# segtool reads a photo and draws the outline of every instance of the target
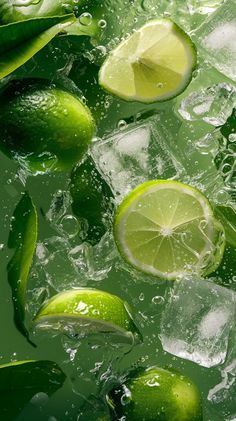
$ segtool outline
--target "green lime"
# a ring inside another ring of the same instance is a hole
[[[35,317],[33,322],[35,326],[41,329],[49,329],[60,330],[66,332],[72,329],[73,333],[86,332],[90,333],[99,332],[115,332],[124,336],[134,335],[135,337],[140,335],[138,330],[134,323],[132,313],[128,304],[116,296],[106,292],[94,289],[80,288],[59,293],[50,299],[39,311]]]
[[[70,93],[44,81],[35,79],[12,82],[4,91],[0,97],[0,105],[1,109],[0,122],[1,131],[0,138],[0,147],[6,154],[23,162],[27,162],[32,170],[38,171],[55,170],[53,171],[68,170],[76,163],[82,159],[87,150],[93,136],[95,128],[93,118],[88,108],[75,96]]]
[[[99,75],[99,82],[104,89],[112,93],[125,100],[149,103],[173,98],[182,92],[190,82],[192,76],[192,72],[196,64],[196,51],[194,46],[188,35],[181,30],[175,23],[168,19],[156,19],[150,21],[143,26],[122,42],[111,52],[101,67]]]
[[[111,217],[113,208],[112,193],[109,187],[96,168],[92,158],[89,156],[85,161],[74,169],[71,176],[70,190],[73,202],[72,203],[72,210],[79,220],[86,220],[88,225],[84,239],[92,244],[96,244],[106,232],[109,226],[111,226]]]
[[[190,379],[178,373],[156,367],[152,367],[146,370],[142,369],[138,370],[131,375],[126,382],[111,391],[107,397],[108,403],[111,409],[111,413],[114,420],[123,419],[130,421],[202,421],[201,399],[198,389]]]
[[[212,209],[208,201],[201,192],[194,188],[176,181],[168,180],[154,180],[142,184],[132,191],[119,206],[114,221],[114,235],[117,246],[121,254],[126,261],[137,269],[152,275],[171,280],[190,273],[205,275],[214,271],[220,263],[225,248],[225,237],[223,228],[219,222],[214,218]]]

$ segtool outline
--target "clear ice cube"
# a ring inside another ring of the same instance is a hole
[[[197,13],[205,15],[213,12],[222,4],[224,0],[187,0],[187,1],[191,15],[193,13]]]
[[[203,25],[201,25],[194,35],[194,39],[200,51],[205,59],[221,72],[232,80],[236,81],[236,20],[235,9],[236,5],[234,0],[227,0],[221,7],[217,9]]]
[[[231,84],[221,83],[193,92],[183,99],[180,105],[178,112],[184,119],[193,121],[202,119],[206,122],[214,126],[220,126],[224,124],[231,114],[233,109],[236,105],[236,89]]]
[[[159,336],[164,350],[172,354],[185,359],[190,360],[204,367],[212,367],[223,363],[226,357],[228,345],[228,339],[235,315],[235,295],[233,291],[218,285],[213,282],[195,278],[176,281],[169,300],[162,317],[161,324],[161,332]]]
[[[170,145],[172,138],[170,134],[162,132],[162,124],[159,116],[154,116],[141,123],[128,125],[125,129],[115,132],[109,137],[95,142],[92,147],[91,154],[97,167],[111,188],[115,196],[118,201],[138,185],[146,181],[154,179],[174,179],[179,177],[183,169],[173,153],[171,153]]]
[[[227,358],[223,366],[221,366],[219,370],[221,375],[221,381],[217,384],[209,391],[207,399],[213,406],[217,411],[217,413],[222,415],[222,419],[233,420],[236,415],[236,321],[231,333],[229,342],[228,353]]]

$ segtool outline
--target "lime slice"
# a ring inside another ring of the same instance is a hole
[[[123,384],[119,385],[110,392],[107,397],[107,401],[111,411],[112,420],[124,420],[134,421],[138,420],[147,421],[155,420],[176,421],[202,421],[202,413],[200,393],[194,383],[188,378],[174,371],[171,371],[157,367],[151,367],[148,369],[139,368],[130,373],[128,378]]]
[[[125,100],[149,103],[173,98],[182,92],[190,82],[193,70],[196,64],[196,49],[188,35],[181,30],[175,23],[168,19],[156,19],[148,22],[128,38],[119,44],[109,55],[101,67],[99,75],[99,82],[104,89],[112,93]]]
[[[90,333],[101,332],[115,332],[127,336],[131,333],[135,337],[140,335],[138,330],[134,323],[131,311],[129,305],[118,297],[106,292],[94,289],[86,289],[82,288],[80,289],[70,290],[59,293],[50,299],[39,311],[33,321],[34,325],[42,329],[49,329],[60,330],[69,332],[72,331],[74,335],[82,331]]]
[[[136,268],[151,275],[171,280],[189,273],[194,273],[205,275],[214,271],[220,262],[224,251],[225,242],[223,226],[214,218],[213,212],[207,199],[196,189],[176,181],[168,180],[154,180],[142,184],[135,189],[126,197],[117,210],[114,223],[114,237],[120,253],[127,262]]]

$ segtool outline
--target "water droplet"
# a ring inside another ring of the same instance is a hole
[[[164,297],[160,296],[156,295],[158,296],[155,296],[152,298],[152,302],[155,304],[163,304],[165,300],[164,301]]]
[[[107,26],[107,24],[106,20],[102,19],[100,21],[99,19],[98,26],[103,29]]]
[[[89,26],[92,22],[92,15],[90,13],[84,12],[86,13],[81,14],[79,18],[79,21],[81,25],[85,26]]]

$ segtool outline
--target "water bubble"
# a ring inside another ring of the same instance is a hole
[[[154,296],[152,299],[152,303],[155,304],[163,304],[165,300],[164,297],[160,296],[156,295],[158,296]]]
[[[124,129],[127,125],[126,121],[124,120],[120,120],[117,125],[118,129],[120,130]]]
[[[77,218],[72,215],[67,215],[63,217],[60,223],[62,230],[67,234],[69,238],[73,238],[78,234],[79,230],[79,224]]]
[[[89,26],[92,22],[92,15],[90,13],[84,12],[86,13],[81,14],[79,18],[79,21],[81,25],[85,26]]]
[[[142,293],[144,292],[140,293],[139,298],[140,301],[144,301],[145,297],[144,293]]]
[[[102,19],[100,21],[99,19],[98,26],[103,29],[107,26],[107,24],[106,20]]]

